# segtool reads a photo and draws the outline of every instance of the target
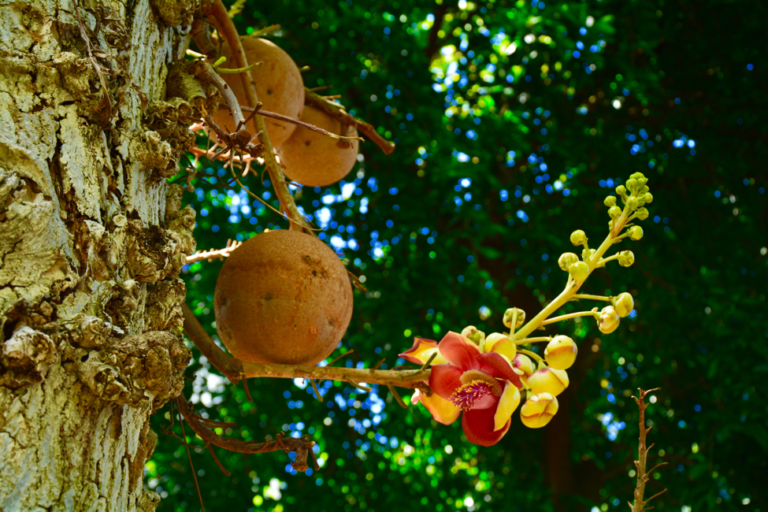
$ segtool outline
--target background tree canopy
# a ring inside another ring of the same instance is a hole
[[[390,369],[415,335],[436,339],[471,324],[487,332],[500,331],[503,310],[514,305],[534,314],[560,291],[565,279],[556,262],[576,228],[599,240],[608,232],[603,198],[634,171],[645,172],[654,197],[643,240],[633,245],[637,261],[629,270],[614,265],[595,273],[583,292],[613,294],[629,290],[636,298],[636,311],[613,335],[601,335],[592,321],[564,323],[560,331],[578,340],[580,353],[558,415],[548,427],[532,432],[515,415],[510,433],[495,447],[483,448],[466,443],[460,426],[441,427],[420,407],[399,408],[385,387],[368,394],[338,383],[322,382],[322,404],[303,381],[252,380],[253,403],[200,360],[190,368],[187,395],[212,418],[239,422],[232,434],[255,440],[283,431],[314,436],[322,471],[295,475],[285,454],[249,456],[217,452],[232,476],[225,477],[205,451],[192,454],[207,509],[292,511],[311,504],[313,510],[618,510],[631,498],[637,437],[637,408],[630,397],[637,387],[662,387],[648,413],[655,427],[650,436],[666,466],[655,474],[647,492],[670,489],[654,506],[669,510],[766,510],[768,462],[766,287],[768,282],[766,170],[768,132],[758,113],[766,108],[765,48],[760,43],[767,10],[757,1],[670,0],[632,1],[393,1],[249,0],[235,20],[242,34],[279,22],[282,37],[272,39],[304,67],[307,87],[330,84],[353,114],[374,124],[399,147],[387,158],[370,142],[362,146],[360,162],[346,180],[330,188],[296,190],[298,204],[371,291],[355,293],[355,313],[338,353],[355,348],[346,365],[372,366],[384,356]],[[243,194],[220,187],[223,170],[209,167],[186,199],[197,211],[198,248],[223,247],[228,238],[244,240],[268,228],[287,228],[286,222]],[[184,446],[163,434],[148,469],[150,486],[165,496],[160,511],[199,507]],[[221,262],[201,262],[187,268],[188,303],[213,335],[212,296]],[[276,205],[270,186],[251,174],[246,183],[264,199]],[[155,430],[168,429],[168,409],[155,418]]]

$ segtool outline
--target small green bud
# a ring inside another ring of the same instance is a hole
[[[625,267],[629,267],[633,264],[635,260],[634,255],[632,251],[621,251],[617,259],[620,266]]]
[[[626,182],[626,187],[633,195],[637,185],[637,181],[635,179],[631,178]]]
[[[648,218],[649,214],[647,208],[639,208],[636,213],[636,218],[640,220],[644,220]]]
[[[640,172],[636,172],[636,173],[631,174],[630,179],[640,180],[638,179],[645,179],[645,178],[644,174]]]
[[[588,240],[584,231],[582,230],[575,230],[570,236],[570,240],[572,244],[576,246],[581,245],[587,242]]]
[[[631,240],[636,241],[642,239],[643,235],[643,231],[642,227],[638,226],[632,226],[628,231],[629,237]]]
[[[559,257],[558,262],[559,267],[564,271],[568,271],[568,268],[574,263],[578,262],[578,257],[576,254],[568,252],[570,253],[564,253]]]
[[[648,204],[652,203],[653,199],[653,198],[652,194],[648,193],[647,192],[644,196],[644,200],[646,204]]]
[[[648,179],[643,176],[644,177],[640,177],[636,178],[638,183],[642,186],[646,185],[646,184],[648,181]]]
[[[616,197],[614,196],[607,196],[604,201],[605,206],[610,207],[612,207],[616,205]]]
[[[631,312],[634,308],[634,301],[632,295],[627,292],[622,293],[612,301],[616,312],[621,318],[627,317]]]
[[[510,329],[512,328],[512,319],[516,310],[517,316],[515,328],[521,327],[525,322],[526,314],[522,309],[516,308],[510,308],[505,311],[503,318],[503,322],[504,326]]]
[[[620,318],[613,306],[606,306],[600,313],[597,320],[598,327],[601,332],[605,334],[609,334],[615,331],[618,327],[620,323]]]
[[[626,194],[626,188],[622,185],[620,185],[615,189],[617,194],[621,196],[625,196]]]
[[[637,209],[640,205],[638,199],[633,196],[628,199],[626,203],[631,212]]]
[[[596,252],[596,249],[584,249],[582,252],[582,260],[585,262],[591,261],[592,258]]]
[[[568,269],[569,273],[574,279],[578,281],[582,281],[588,277],[589,273],[589,268],[587,264],[583,262],[578,262],[571,265]]]
[[[613,219],[617,219],[621,214],[622,213],[622,209],[620,207],[616,206],[612,206],[608,211],[609,216]]]
[[[485,338],[485,333],[479,330],[474,326],[467,326],[462,330],[461,335],[467,338],[477,345],[481,345]]]

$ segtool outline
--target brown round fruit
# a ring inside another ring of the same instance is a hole
[[[339,140],[299,126],[292,135],[281,147],[279,153],[285,174],[291,179],[306,186],[325,186],[338,182],[348,174],[354,166],[358,153],[358,141]],[[301,115],[301,120],[335,134],[351,137],[358,135],[355,126],[348,126],[344,134],[340,122],[320,110],[306,105]]]
[[[249,65],[259,62],[263,63],[251,71],[257,96],[264,110],[298,119],[304,106],[305,94],[302,76],[296,64],[286,52],[270,41],[251,37],[242,37],[241,42]],[[267,132],[273,147],[278,147],[289,138],[297,125],[265,117]],[[248,106],[240,74],[223,73],[222,77],[231,88],[241,106]],[[214,116],[214,120],[220,127],[231,132],[236,129],[236,122],[227,108],[223,107]],[[229,45],[223,43],[221,55],[227,58],[224,68],[233,68],[237,67]],[[250,113],[244,110],[243,114],[247,119]]]
[[[225,262],[218,277],[214,298],[214,307],[217,330],[222,341],[234,356],[244,362],[315,365],[334,351],[349,325],[353,308],[352,288],[345,268],[333,250],[315,237],[295,231],[277,230],[261,234],[248,240],[235,250]]]

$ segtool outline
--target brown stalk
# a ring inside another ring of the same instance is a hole
[[[639,433],[638,460],[634,461],[637,471],[637,483],[634,492],[634,503],[628,503],[633,512],[642,512],[650,509],[645,507],[652,499],[664,493],[668,489],[665,489],[646,500],[644,500],[645,487],[655,469],[667,462],[663,462],[655,466],[649,471],[646,470],[647,466],[647,456],[650,450],[653,446],[648,447],[646,443],[647,434],[652,427],[645,428],[645,410],[648,406],[644,400],[647,395],[660,389],[660,387],[645,391],[639,387],[639,398],[632,396],[639,408]]]
[[[237,359],[227,354],[220,348],[216,345],[201,325],[186,303],[182,303],[182,310],[184,318],[184,330],[187,335],[215,368],[230,380],[233,384],[237,384],[243,377],[243,363]]]
[[[245,111],[251,111],[263,116],[278,119],[322,134],[338,140],[355,140],[364,141],[363,137],[349,137],[338,135],[308,123],[280,114],[264,110],[260,108],[244,107],[240,107]],[[229,105],[221,105],[227,107]]]
[[[262,116],[254,116],[254,123],[255,130],[264,148],[264,157],[266,166],[277,197],[291,224],[290,229],[304,231],[311,234],[311,229],[301,215],[289,190],[283,174],[276,159],[275,152],[266,130],[266,125]],[[214,19],[220,33],[229,45],[237,68],[246,68],[248,64],[238,33],[221,0],[215,0],[211,8],[210,14]],[[255,109],[258,104],[258,99],[250,72],[244,72],[240,74],[248,104]]]
[[[305,87],[305,102],[311,104],[324,112],[340,121],[344,125],[349,125],[354,126],[381,148],[386,155],[390,155],[395,149],[395,144],[387,140],[379,134],[373,126],[366,122],[358,119],[352,116],[345,111],[343,106],[329,100]]]

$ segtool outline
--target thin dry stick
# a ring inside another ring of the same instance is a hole
[[[266,167],[276,195],[284,211],[291,222],[290,229],[304,231],[311,234],[311,229],[299,212],[277,161],[273,147],[266,130],[266,125],[262,116],[254,116],[254,123],[255,129],[264,147],[264,156]],[[215,0],[210,12],[217,24],[217,28],[230,47],[237,67],[246,68],[248,64],[238,33],[221,0]],[[258,104],[258,100],[251,73],[240,73],[248,104],[255,109]]]
[[[201,506],[201,511],[205,512],[204,504],[195,469],[194,468],[189,447],[189,445],[186,440],[186,436],[185,431],[183,417],[180,421],[182,433],[184,439],[183,443],[186,449],[190,466],[196,486]],[[183,414],[179,408],[179,413],[183,415]]]
[[[322,403],[323,401],[323,396],[321,395],[319,390],[316,384],[314,379],[309,379],[315,393],[317,399]],[[247,379],[243,381],[247,383]]]
[[[654,498],[664,493],[668,489],[665,489],[644,501],[645,486],[654,470],[667,462],[663,462],[653,467],[650,471],[646,471],[647,463],[647,456],[653,445],[646,447],[646,440],[647,434],[652,427],[645,428],[645,409],[649,406],[643,401],[647,395],[660,389],[656,388],[646,391],[639,388],[639,398],[632,396],[639,408],[639,435],[638,460],[634,462],[637,469],[637,483],[634,492],[634,504],[628,502],[632,512],[642,512],[646,510],[651,510],[645,506]]]
[[[363,137],[353,137],[341,136],[300,120],[258,108],[240,106],[243,111],[251,111],[263,116],[278,119],[314,131],[338,140],[353,140],[364,141]],[[228,108],[228,104],[219,104],[223,107]]]

